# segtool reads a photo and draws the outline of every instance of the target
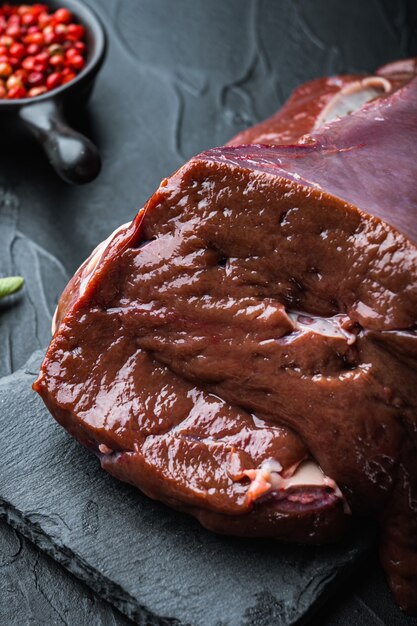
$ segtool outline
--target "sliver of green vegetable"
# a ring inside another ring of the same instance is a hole
[[[10,276],[6,277],[0,278],[0,299],[7,296],[17,292],[23,287],[24,281],[23,277],[19,276]]]

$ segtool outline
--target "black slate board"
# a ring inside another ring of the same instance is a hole
[[[273,541],[260,541],[221,537],[204,530],[196,521],[147,498],[130,486],[119,483],[101,470],[95,457],[76,443],[53,421],[40,400],[30,389],[39,367],[43,352],[37,352],[23,369],[0,380],[0,456],[2,463],[0,482],[0,516],[116,606],[129,617],[141,624],[178,624],[198,626],[252,626],[260,624],[283,626],[297,623],[309,614],[324,592],[364,551],[369,543],[367,533],[351,537],[336,546],[318,547],[285,546]],[[23,454],[16,455],[15,441]]]
[[[9,373],[25,362],[32,350],[47,342],[50,314],[66,275],[70,275],[95,244],[120,223],[129,219],[162,178],[198,150],[223,142],[244,127],[272,113],[296,85],[315,76],[342,71],[371,70],[383,62],[417,53],[417,3],[412,0],[290,0],[145,0],[88,0],[100,13],[110,32],[110,53],[87,112],[72,112],[76,125],[95,139],[102,151],[104,168],[98,181],[84,188],[68,188],[54,177],[35,144],[9,127],[1,128],[0,159],[0,272],[22,271],[27,279],[26,292],[0,307],[0,375]],[[13,533],[0,520],[0,625],[66,623],[73,625],[128,624],[127,620],[93,595],[20,536]],[[351,624],[351,616],[365,625],[410,623],[395,607],[374,564],[363,571],[356,595],[340,595],[325,624]],[[24,456],[23,439],[13,441],[16,456]],[[273,618],[263,618],[260,610],[257,624],[270,623]],[[26,475],[26,489],[32,489],[33,477]],[[325,623],[323,613],[318,617],[320,626]]]
[[[101,600],[96,594],[74,577],[5,522],[0,521],[0,625],[5,626],[50,626],[54,625],[81,626],[132,626],[132,622],[109,604]]]

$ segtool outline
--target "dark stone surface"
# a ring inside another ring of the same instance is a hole
[[[0,625],[5,626],[63,625],[80,626],[130,626],[132,622],[119,613],[116,609],[100,599],[90,590],[23,537],[5,522],[1,522],[0,527]]]
[[[0,274],[22,272],[26,279],[25,292],[0,305],[0,376],[21,367],[33,350],[48,342],[50,315],[64,282],[90,250],[118,224],[131,218],[162,178],[198,150],[222,143],[242,128],[274,112],[296,84],[319,75],[343,71],[370,70],[387,61],[417,53],[417,3],[412,0],[262,0],[88,0],[100,13],[110,32],[110,53],[87,111],[72,111],[76,125],[99,144],[104,162],[103,172],[94,183],[82,188],[69,188],[54,176],[36,144],[9,125],[3,127],[0,148]],[[124,624],[128,621],[21,537],[0,522],[0,624]],[[319,615],[317,625],[351,624],[353,615],[358,624],[409,624],[395,607],[373,558],[367,567]],[[9,454],[21,459],[21,474],[12,482],[31,492],[33,477],[23,472],[26,452],[17,434],[12,442],[3,440]],[[262,596],[248,623],[262,626],[276,622],[274,614],[278,607]],[[87,454],[68,441],[76,460]],[[57,446],[53,462],[58,471],[62,447]],[[6,479],[0,473],[0,489]],[[25,414],[28,425],[32,416]]]
[[[342,585],[330,600],[326,603],[309,624],[311,626],[416,626],[417,619],[407,616],[400,611],[396,605],[391,594],[387,592],[383,573],[378,562],[378,557],[375,551],[361,566],[346,587]]]

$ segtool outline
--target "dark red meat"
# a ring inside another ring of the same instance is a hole
[[[56,419],[79,441],[97,452],[105,470],[172,506],[192,513],[207,527],[220,532],[311,542],[333,541],[344,531],[349,515],[375,515],[381,522],[381,558],[400,605],[416,612],[417,556],[417,422],[415,389],[417,385],[417,242],[415,145],[417,138],[415,61],[383,67],[374,78],[351,76],[315,81],[298,90],[280,114],[234,139],[234,146],[213,149],[192,159],[162,184],[131,224],[121,228],[90,257],[67,286],[58,308],[55,333],[35,386]],[[260,137],[271,145],[236,145],[244,141],[258,142]],[[297,145],[273,145],[283,141]]]

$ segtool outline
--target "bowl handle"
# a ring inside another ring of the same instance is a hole
[[[92,181],[98,174],[101,168],[101,160],[97,149],[93,143],[87,138],[70,127],[65,119],[61,101],[49,99],[44,101],[36,102],[23,106],[19,112],[20,117],[41,145],[50,163],[60,177],[68,183],[75,184],[83,184]]]

